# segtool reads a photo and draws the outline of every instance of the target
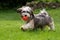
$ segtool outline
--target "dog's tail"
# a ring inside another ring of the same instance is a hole
[[[47,13],[46,9],[42,9],[40,12],[41,16],[42,15],[48,16],[48,11]]]

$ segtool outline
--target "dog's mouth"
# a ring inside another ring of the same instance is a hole
[[[28,19],[28,16],[26,15],[21,18],[25,21],[29,20]]]

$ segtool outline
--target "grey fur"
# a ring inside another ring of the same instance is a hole
[[[29,20],[26,22],[26,24],[23,25],[21,28],[22,30],[32,29],[33,30],[33,29],[41,28],[43,30],[45,26],[48,25],[48,26],[50,30],[55,30],[55,27],[54,27],[54,22],[51,16],[51,18],[45,9],[41,10],[41,12],[39,14],[36,15],[34,15],[32,9],[29,6],[24,6],[25,7],[19,8],[16,10],[19,11],[20,14],[22,14],[21,11],[23,11],[24,8],[28,7],[28,10],[25,10],[25,11],[28,11],[29,10],[29,13],[28,14],[30,14]],[[22,10],[20,11],[20,10]],[[22,15],[21,16],[22,16]]]

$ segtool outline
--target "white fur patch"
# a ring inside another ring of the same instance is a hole
[[[23,6],[21,9],[24,11],[29,11],[29,13],[32,9],[28,6]]]
[[[34,21],[33,18],[30,22],[22,26],[23,29],[33,29],[34,27]]]

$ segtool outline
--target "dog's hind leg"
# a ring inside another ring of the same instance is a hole
[[[55,31],[54,21],[53,20],[50,24],[49,22],[49,29]]]

